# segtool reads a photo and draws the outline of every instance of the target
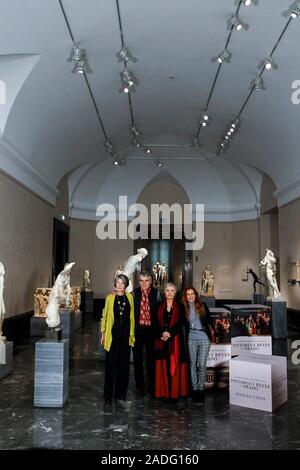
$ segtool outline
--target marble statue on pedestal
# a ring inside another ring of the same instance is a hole
[[[83,277],[83,291],[86,292],[91,292],[91,275],[90,270],[86,269],[84,272]]]
[[[6,339],[3,335],[2,329],[5,313],[5,306],[3,297],[4,285],[4,281],[5,271],[4,266],[0,261],[0,343],[5,343]]]
[[[59,311],[59,307],[61,303],[65,303],[66,307],[70,302],[71,291],[70,284],[70,273],[71,269],[75,262],[65,264],[63,271],[58,275],[54,285],[50,292],[48,305],[46,309],[46,322],[49,328],[56,328],[60,323]]]
[[[282,299],[282,296],[280,292],[277,284],[276,275],[276,258],[274,254],[271,250],[267,249],[266,254],[264,258],[260,263],[260,265],[266,268],[267,284],[268,282],[269,292],[269,298],[273,300],[274,299],[278,299],[276,300]]]
[[[215,277],[213,273],[209,264],[208,263],[202,273],[201,288],[201,294],[205,296],[213,296],[214,294],[214,283]]]
[[[129,285],[126,289],[127,292],[132,292],[133,288],[133,276],[134,272],[138,269],[142,260],[148,255],[148,251],[144,248],[141,248],[137,250],[137,254],[135,255],[130,256],[126,262],[124,264],[121,274],[125,274],[129,279]]]

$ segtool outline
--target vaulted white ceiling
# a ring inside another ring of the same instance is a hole
[[[118,189],[119,183],[132,201],[159,170],[131,145],[131,119],[127,96],[120,93],[122,64],[117,61],[116,53],[121,46],[116,0],[62,0],[74,36],[80,47],[86,50],[91,72],[87,76],[107,134],[127,161],[126,167],[113,168],[111,157],[104,148],[105,139],[83,76],[71,73],[72,64],[69,60],[72,43],[58,0],[1,0],[0,33],[0,79],[6,84],[6,104],[0,104],[0,168],[17,179],[48,200],[54,203],[58,181],[68,172],[72,172],[70,183],[73,206],[94,207],[100,199],[111,196],[109,188]],[[153,158],[166,158],[164,170],[173,175],[186,189],[188,183],[191,201],[202,197],[199,180],[203,185],[203,194],[210,194],[211,209],[249,207],[257,204],[257,185],[262,171],[268,174],[276,184],[280,204],[300,195],[300,159],[298,154],[300,107],[291,102],[292,83],[300,77],[300,57],[299,52],[300,20],[292,20],[273,57],[279,68],[264,73],[265,90],[252,95],[241,117],[241,126],[228,151],[217,158],[205,161],[215,154],[217,144],[227,125],[236,115],[249,92],[250,82],[259,73],[258,65],[272,50],[288,19],[284,14],[293,3],[289,0],[259,0],[256,5],[240,8],[240,16],[249,26],[249,30],[233,33],[228,47],[233,56],[231,62],[222,66],[209,106],[210,125],[200,133],[201,148],[167,147],[153,149]],[[137,61],[128,65],[140,82],[135,92],[131,96],[135,123],[142,132],[141,139],[145,144],[183,145],[190,144],[197,130],[200,116],[209,95],[218,66],[212,59],[223,49],[228,35],[227,21],[237,8],[235,0],[119,0],[125,43]]]

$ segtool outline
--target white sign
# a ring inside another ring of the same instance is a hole
[[[230,398],[230,404],[261,410],[272,412],[287,401],[287,358],[280,356],[273,356],[257,354],[244,354],[231,359],[229,363],[230,367],[229,374]]]
[[[261,354],[272,355],[272,336],[259,336],[255,335],[253,336],[243,336],[235,337],[231,339],[231,350],[232,356],[243,354],[252,353]]]
[[[215,367],[228,367],[229,365],[229,361],[231,357],[231,345],[229,344],[211,344],[210,349],[207,360],[207,366],[208,368]]]

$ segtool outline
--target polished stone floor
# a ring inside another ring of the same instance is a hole
[[[229,405],[227,391],[208,392],[205,405],[196,405],[190,400],[176,404],[162,403],[147,397],[139,400],[135,398],[132,369],[130,387],[126,401],[108,406],[103,404],[102,393],[104,374],[103,358],[98,347],[97,323],[89,316],[85,321],[83,328],[76,333],[75,343],[70,360],[70,380],[69,399],[63,409],[34,409],[33,404],[34,342],[37,338],[24,340],[15,346],[14,369],[12,374],[0,382],[0,449],[95,449],[99,450],[134,449],[184,450],[215,449],[300,449],[300,366],[293,365],[290,359],[292,340],[300,338],[300,332],[290,332],[288,344],[288,379],[289,401],[273,414]],[[275,345],[279,354],[286,349],[286,342]]]

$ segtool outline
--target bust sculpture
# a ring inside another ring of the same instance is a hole
[[[262,261],[261,260],[260,265],[266,268],[266,272],[267,282],[269,290],[269,299],[278,299],[282,297],[277,284],[276,275],[276,258],[274,254],[271,250],[267,249],[266,254]]]
[[[205,296],[213,296],[214,294],[214,283],[215,277],[213,273],[209,264],[208,263],[202,273],[201,288],[201,294]]]
[[[83,274],[83,290],[86,292],[90,292],[91,290],[91,277],[90,270],[86,269]]]
[[[54,285],[50,292],[48,305],[46,309],[46,322],[49,328],[55,328],[60,324],[59,309],[59,305],[64,302],[66,306],[70,304],[71,289],[70,284],[70,272],[75,262],[65,264],[63,271],[58,275]]]
[[[148,255],[148,251],[144,248],[141,248],[137,250],[137,254],[130,256],[126,262],[124,264],[121,274],[125,274],[129,279],[129,285],[126,289],[127,292],[132,292],[133,288],[133,275],[140,265],[141,261]]]
[[[4,281],[5,271],[4,266],[0,261],[0,343],[5,343],[6,339],[3,335],[2,329],[5,313],[5,306],[3,297],[4,285]]]

